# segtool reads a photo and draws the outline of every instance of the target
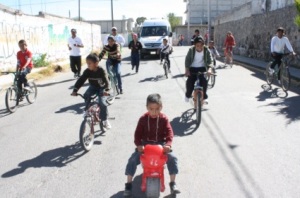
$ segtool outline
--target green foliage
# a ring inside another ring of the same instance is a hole
[[[171,27],[173,31],[175,27],[179,25],[180,25],[180,18],[174,15],[176,14],[172,13],[169,13],[167,16],[171,26]]]
[[[300,0],[295,0],[295,5],[298,12],[297,16],[295,17],[294,21],[297,26],[300,27]]]
[[[49,63],[46,59],[47,54],[43,54],[38,57],[34,58],[33,57],[33,61],[34,67],[38,68],[39,67],[45,67],[50,65],[50,61]]]
[[[136,20],[136,24],[140,26],[147,18],[145,17],[138,17]]]

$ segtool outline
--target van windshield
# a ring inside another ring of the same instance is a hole
[[[144,27],[142,28],[141,37],[154,36],[167,36],[167,27],[165,26],[147,26],[149,27]]]

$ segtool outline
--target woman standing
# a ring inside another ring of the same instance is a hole
[[[136,73],[138,73],[140,61],[140,50],[142,49],[142,45],[138,40],[137,34],[133,34],[132,37],[133,35],[133,39],[129,44],[129,48],[131,51],[131,59],[132,71],[135,67],[136,69]]]

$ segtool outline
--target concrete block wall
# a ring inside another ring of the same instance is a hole
[[[22,39],[26,40],[28,44],[28,48],[32,51],[35,56],[42,54],[47,53],[49,61],[53,61],[68,58],[69,54],[69,51],[67,47],[67,41],[70,36],[70,30],[76,27],[78,36],[82,39],[85,46],[82,51],[84,55],[93,50],[99,50],[102,45],[101,38],[101,29],[99,25],[94,25],[87,23],[74,21],[67,18],[64,18],[51,15],[43,14],[39,16],[33,16],[21,14],[20,15],[8,12],[0,8],[0,70],[7,70],[8,68],[16,66],[16,54],[19,50],[18,45],[18,41]]]
[[[226,31],[232,31],[235,37],[237,45],[235,49],[234,48],[234,53],[240,55],[254,58],[264,60],[270,60],[270,42],[272,37],[276,34],[276,30],[278,26],[283,26],[286,30],[287,36],[290,40],[290,41],[296,52],[300,53],[300,42],[299,29],[294,23],[294,18],[297,13],[295,6],[293,5],[264,14],[254,15],[250,17],[221,24],[215,25],[214,34],[215,42],[219,49],[221,49],[223,45],[226,35]]]

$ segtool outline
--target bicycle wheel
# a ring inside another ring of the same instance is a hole
[[[31,91],[26,91],[26,93],[25,93],[27,101],[31,104],[33,104],[35,102],[37,95],[37,88],[35,83],[34,82],[30,82],[32,83],[29,83],[29,88],[30,86]]]
[[[163,66],[166,78],[168,78],[168,63],[165,61]]]
[[[79,135],[80,143],[82,147],[85,151],[90,151],[94,143],[94,126],[90,118],[85,118],[82,122],[80,127],[80,131]]]
[[[108,96],[107,101],[110,105],[114,103],[115,98],[119,93],[119,91],[117,85],[116,86],[115,81],[113,77],[110,77],[110,84],[111,86],[108,92],[109,94],[109,98]]]
[[[280,68],[281,71],[280,72],[281,86],[284,91],[288,91],[290,86],[290,75],[289,68],[290,67],[286,66],[283,62]]]
[[[196,116],[197,126],[200,126],[201,122],[202,105],[202,101],[200,100],[202,100],[201,97],[202,99],[201,93],[202,92],[198,91],[196,101]]]
[[[270,71],[270,67],[272,63],[271,61],[267,66],[266,69],[265,73],[266,77],[266,81],[268,85],[271,85],[272,84],[274,79],[274,75],[272,74],[270,74],[269,69]]]
[[[14,113],[16,111],[19,101],[18,93],[16,89],[17,88],[11,87],[7,89],[5,100],[6,107],[9,112]]]
[[[214,87],[215,83],[216,80],[215,75],[209,75],[211,76],[207,76],[208,88],[212,89]],[[215,71],[216,70],[212,69],[212,72],[215,73]]]

